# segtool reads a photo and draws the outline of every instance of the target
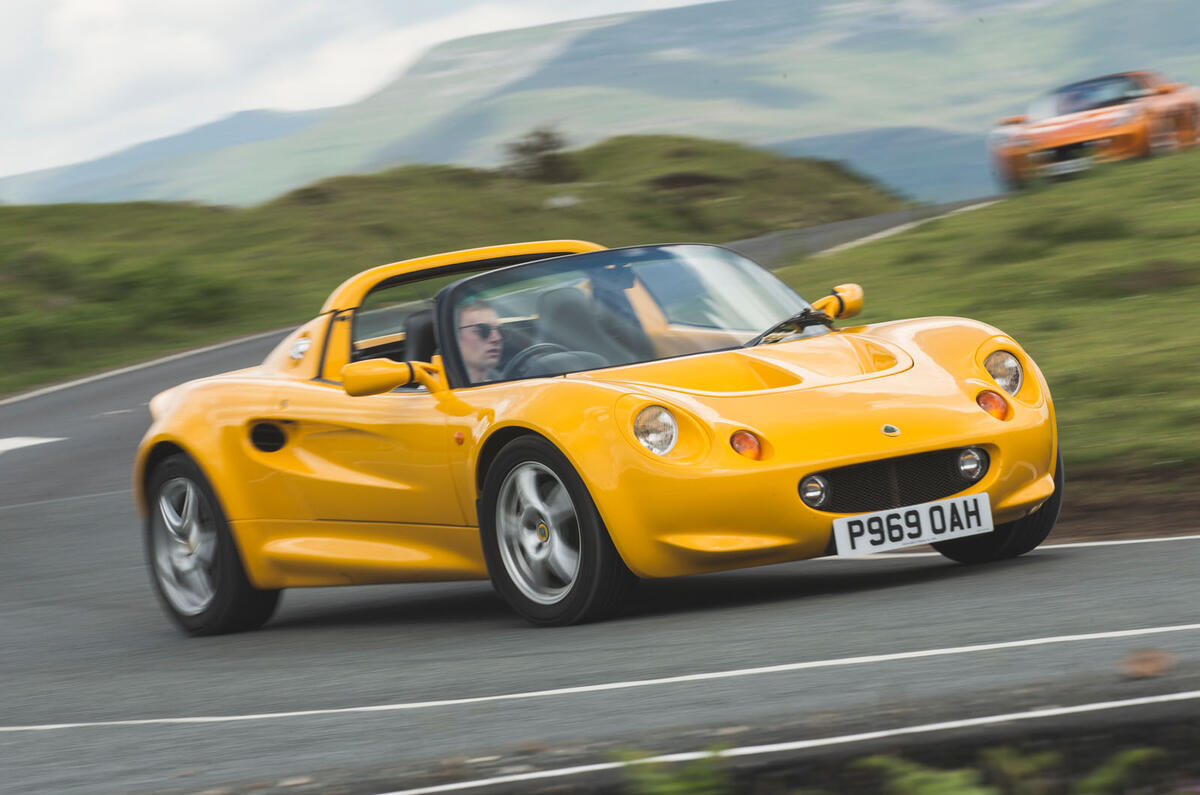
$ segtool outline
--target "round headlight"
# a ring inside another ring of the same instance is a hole
[[[959,472],[964,479],[973,482],[977,481],[986,473],[988,466],[988,457],[985,451],[975,448],[968,448],[960,452],[958,462]]]
[[[1006,351],[995,351],[984,360],[984,367],[1000,387],[1010,394],[1015,395],[1020,389],[1023,382],[1023,370],[1019,361],[1014,355]]]
[[[633,428],[635,436],[642,445],[657,455],[665,455],[673,449],[678,439],[678,425],[672,413],[664,406],[652,405],[640,411],[635,419]]]
[[[802,501],[811,508],[819,508],[825,505],[830,499],[830,493],[827,481],[819,475],[808,475],[801,481],[799,489]]]

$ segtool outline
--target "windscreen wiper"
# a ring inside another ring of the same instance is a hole
[[[808,306],[798,313],[778,322],[742,345],[742,347],[752,347],[760,344],[773,335],[786,330],[796,333],[800,332],[807,328],[817,325],[823,325],[832,329],[833,319],[823,311],[815,311]]]

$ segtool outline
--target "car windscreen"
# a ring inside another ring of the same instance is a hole
[[[1119,75],[1080,82],[1062,87],[1037,99],[1030,105],[1027,115],[1031,121],[1040,121],[1056,116],[1118,105],[1146,95],[1146,89],[1132,77]]]
[[[453,357],[470,384],[554,375],[643,362],[736,347],[773,324],[809,306],[802,298],[763,268],[732,251],[715,246],[684,244],[607,250],[540,261],[475,276],[455,284],[439,302],[456,345]],[[824,333],[823,327],[803,332],[808,336]]]

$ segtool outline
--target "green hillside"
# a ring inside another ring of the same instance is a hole
[[[818,295],[837,283],[856,281],[865,287],[864,323],[926,315],[964,315],[992,323],[1015,337],[1039,361],[1054,394],[1067,466],[1073,475],[1104,478],[1144,496],[1166,487],[1194,492],[1200,481],[1200,368],[1194,359],[1200,348],[1200,150],[1150,161],[1116,165],[1075,180],[965,214],[932,221],[911,232],[826,257],[811,258],[778,272],[805,295]]]
[[[438,166],[410,166],[367,177],[342,177],[321,182],[252,209],[153,203],[0,207],[0,394],[206,342],[306,320],[316,312],[329,292],[346,277],[370,266],[442,251],[530,239],[583,238],[609,245],[685,240],[720,241],[890,211],[903,205],[896,197],[831,163],[789,158],[728,143],[676,137],[627,137],[570,154],[578,179],[565,185],[526,181],[500,172]]]
[[[785,151],[848,159],[852,166],[920,199],[946,200],[993,193],[982,140],[994,120],[1019,112],[1032,97],[1059,84],[1089,76],[1136,68],[1157,68],[1174,80],[1200,83],[1199,2],[1188,0],[729,0],[698,5],[583,20],[465,38],[438,45],[388,86],[359,102],[331,110],[300,129],[268,139],[132,163],[122,172],[74,183],[75,171],[0,179],[0,200],[14,203],[162,199],[249,205],[331,175],[368,172],[405,163],[454,163],[490,167],[502,156],[501,145],[536,125],[554,122],[581,146],[619,134],[674,133],[790,147]]]

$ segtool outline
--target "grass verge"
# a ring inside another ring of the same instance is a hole
[[[576,182],[553,184],[519,179],[504,172],[437,166],[410,166],[372,175],[330,179],[249,209],[151,203],[0,207],[0,394],[250,332],[300,322],[313,315],[329,292],[346,277],[375,265],[443,251],[534,239],[583,238],[612,246],[677,240],[722,241],[900,209],[904,202],[878,186],[831,163],[787,157],[730,143],[668,136],[621,137],[569,154]]]

